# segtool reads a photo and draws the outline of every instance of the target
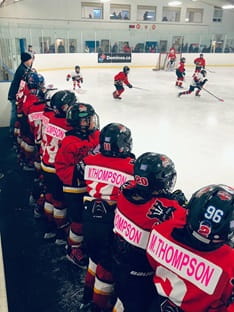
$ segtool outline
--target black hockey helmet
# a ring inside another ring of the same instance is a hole
[[[44,87],[45,81],[44,77],[40,74],[39,74],[36,72],[31,72],[27,75],[26,80],[26,82],[28,86],[29,89],[40,89]]]
[[[68,124],[75,128],[87,133],[90,133],[98,129],[99,129],[99,118],[91,104],[80,103],[76,103],[74,104],[68,108],[67,112],[66,117]],[[81,124],[84,122],[85,120],[85,124]]]
[[[130,129],[123,125],[124,124],[116,123],[111,123],[107,125],[101,130],[100,137],[100,151],[103,155],[113,157],[119,157],[124,158],[129,156],[131,152],[132,148],[132,140],[131,133]]]
[[[123,68],[123,72],[126,74],[128,74],[130,70],[131,69],[127,66],[124,66]]]
[[[179,60],[183,63],[185,63],[186,60],[185,57],[183,57]]]
[[[66,112],[69,106],[70,106],[76,102],[77,100],[75,93],[68,90],[63,90],[61,91],[57,91],[51,98],[50,104],[51,108],[55,111],[56,115],[63,117],[67,116],[66,115]]]
[[[203,56],[203,53],[200,53],[200,58],[203,58],[204,54]]]
[[[80,66],[78,65],[75,66],[75,71],[76,69],[80,70]]]
[[[176,180],[177,175],[173,161],[169,157],[165,155],[151,152],[146,152],[137,158],[134,167],[134,177],[136,182],[137,188],[147,193],[151,193],[155,191],[159,193],[163,193],[168,192],[173,190]]]
[[[201,242],[210,246],[217,246],[221,245],[229,239],[229,237],[233,235],[234,229],[234,189],[228,186],[220,184],[216,185],[215,184],[206,186],[200,189],[193,194],[187,206],[188,212],[187,221],[187,225],[189,232],[193,237]]]

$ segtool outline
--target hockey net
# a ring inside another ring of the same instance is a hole
[[[168,54],[170,53],[159,53],[155,68],[153,68],[153,71],[165,70],[167,71],[174,70],[177,66],[179,63],[182,56],[182,54],[180,53],[176,53],[176,58],[175,63],[171,64],[169,61]]]

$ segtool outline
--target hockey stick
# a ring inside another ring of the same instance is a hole
[[[150,91],[151,90],[139,87],[133,86],[133,88],[140,90],[146,91]]]
[[[202,90],[206,91],[208,93],[217,99],[222,102],[224,102],[224,100],[223,99],[218,97],[212,93],[208,90],[203,87]]]
[[[215,73],[216,72],[211,70],[207,68],[206,69],[207,71],[211,73]]]

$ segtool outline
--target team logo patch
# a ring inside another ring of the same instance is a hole
[[[201,221],[199,227],[198,231],[197,231],[201,236],[208,237],[211,232],[211,225],[209,221],[205,220],[203,221]]]
[[[111,151],[111,144],[106,142],[104,142],[103,147],[104,145],[104,150],[107,151]]]
[[[219,191],[217,194],[218,197],[222,200],[228,200],[228,201],[232,200],[232,198],[231,194],[228,193],[224,191]]]
[[[151,219],[156,219],[156,222],[160,223],[168,219],[172,216],[172,214],[175,209],[174,207],[167,207],[163,205],[160,201],[156,200],[156,201],[152,207],[150,208],[148,214],[147,212],[147,217],[149,217]]]
[[[207,192],[208,192],[214,188],[214,186],[212,185],[205,187],[201,189],[196,193],[195,197],[199,198],[200,197]]]
[[[160,158],[162,162],[163,167],[166,167],[171,164],[171,160],[167,157],[164,155],[163,154]]]
[[[79,110],[82,112],[86,112],[87,111],[87,107],[84,105],[80,104],[79,106]]]

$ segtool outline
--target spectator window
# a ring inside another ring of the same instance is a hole
[[[94,3],[82,2],[82,19],[103,19],[103,4],[101,3]]]
[[[223,12],[222,8],[218,7],[215,6],[214,9],[213,18],[213,22],[218,22],[218,23],[222,22]]]
[[[140,4],[137,8],[137,20],[142,21],[155,21],[156,19],[156,7],[154,6],[140,6]]]
[[[203,9],[195,8],[188,8],[186,11],[186,22],[191,23],[202,23],[203,21]]]
[[[163,15],[162,21],[175,22],[180,22],[181,8],[173,7],[163,7],[163,13],[162,17]]]
[[[130,5],[118,4],[111,4],[110,7],[110,19],[125,20],[129,20],[130,18]]]

